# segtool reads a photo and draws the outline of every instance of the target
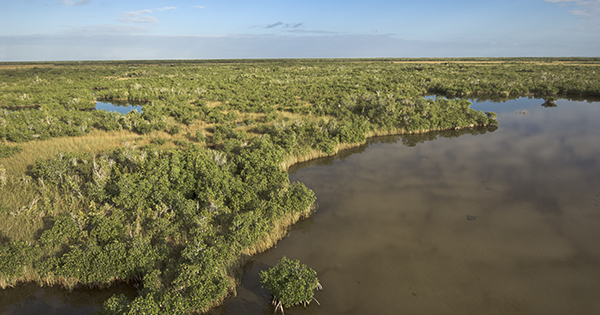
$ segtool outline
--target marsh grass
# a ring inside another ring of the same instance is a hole
[[[53,138],[45,141],[32,141],[22,144],[23,151],[14,155],[10,158],[2,159],[1,162],[5,167],[8,175],[17,176],[25,174],[29,167],[33,166],[38,158],[45,160],[53,158],[60,152],[70,152],[77,153],[88,152],[96,154],[117,147],[125,146],[125,142],[133,142],[141,136],[137,134],[127,131],[103,132],[96,130],[87,136],[77,137]]]
[[[299,221],[310,216],[316,210],[315,203],[305,210],[299,213],[288,213],[273,223],[270,232],[260,239],[254,244],[242,250],[240,256],[231,264],[227,267],[227,271],[229,283],[229,290],[228,295],[222,297],[221,301],[213,306],[219,305],[222,300],[229,296],[237,296],[236,287],[240,285],[248,264],[256,254],[262,253],[272,248],[281,240],[288,235],[290,227]]]
[[[49,223],[48,218],[55,217],[64,213],[78,213],[82,211],[88,211],[89,207],[85,204],[84,200],[79,198],[72,192],[66,192],[55,187],[50,187],[42,182],[36,182],[24,174],[21,178],[10,178],[6,185],[0,187],[0,193],[4,197],[0,203],[0,235],[27,242],[35,242],[42,230],[47,228]]]
[[[304,211],[299,213],[288,213],[278,220],[273,223],[271,232],[251,246],[243,250],[242,254],[248,257],[261,253],[273,247],[275,244],[286,236],[290,227],[299,221],[310,216],[312,212],[314,212],[315,208],[314,204]]]
[[[0,163],[6,168],[6,174],[13,177],[18,177],[26,173],[35,163],[37,159],[47,160],[55,157],[61,152],[98,154],[114,148],[123,147],[130,145],[134,145],[138,147],[152,143],[153,139],[159,137],[174,140],[182,139],[190,142],[184,135],[189,132],[193,134],[197,130],[203,130],[208,136],[213,134],[207,130],[213,125],[198,121],[190,126],[178,125],[181,131],[177,134],[171,135],[163,131],[153,131],[144,135],[140,135],[134,132],[124,130],[107,132],[96,130],[85,136],[77,137],[52,138],[44,141],[32,141],[22,144],[23,151],[15,154],[9,158],[0,159]],[[177,147],[172,144],[164,147]]]
[[[19,277],[0,278],[0,289],[4,289],[8,288],[13,287],[21,283],[35,282],[39,283],[43,283],[43,279],[41,278],[39,274],[31,264],[23,267],[23,275]],[[52,285],[49,283],[45,285]]]

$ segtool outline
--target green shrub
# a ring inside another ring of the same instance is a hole
[[[17,153],[19,153],[23,151],[22,146],[18,145],[16,146],[8,146],[4,144],[0,143],[0,158],[7,158],[12,156]]]
[[[76,221],[70,216],[66,215],[60,215],[56,220],[52,228],[47,230],[43,232],[39,240],[43,246],[51,246],[72,245],[77,243],[81,241],[82,234],[78,226]]]
[[[299,260],[293,260],[283,257],[276,266],[260,273],[261,282],[262,286],[268,289],[273,296],[276,303],[276,312],[280,307],[283,312],[283,307],[289,307],[301,304],[305,305],[310,303],[314,298],[314,290],[322,288],[314,270],[300,264]]]
[[[168,133],[171,135],[179,134],[180,130],[178,125],[173,125],[175,126],[172,126]]]
[[[267,122],[271,122],[275,121],[278,117],[278,112],[276,110],[272,110],[272,111],[267,112],[264,117],[264,121]]]
[[[167,139],[166,138],[158,137],[153,139],[153,143],[160,145],[164,145],[167,141]]]
[[[20,241],[10,241],[12,242],[0,243],[0,277],[4,278],[17,277],[23,276],[26,267],[32,265],[33,262],[39,259],[40,253],[39,247],[35,247]]]
[[[194,141],[199,142],[205,142],[206,140],[206,136],[205,136],[203,131],[199,130],[197,130],[195,136]]]

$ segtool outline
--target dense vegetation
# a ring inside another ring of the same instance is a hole
[[[286,228],[309,213],[316,196],[301,183],[290,184],[285,169],[294,162],[329,155],[364,142],[371,135],[414,133],[436,130],[494,129],[496,114],[473,111],[466,100],[422,97],[429,93],[499,97],[536,94],[547,97],[558,94],[600,96],[599,59],[554,59],[450,60],[299,60],[163,61],[0,64],[0,221],[0,288],[31,280],[46,285],[103,287],[122,280],[141,287],[139,296],[133,301],[116,295],[105,303],[106,314],[141,313],[190,313],[209,309],[234,292],[242,267],[253,254],[269,248],[286,233]],[[118,113],[93,110],[96,100],[144,101],[143,112]],[[409,145],[427,139],[428,135],[405,138]]]
[[[539,64],[518,60],[504,63],[489,63],[447,62],[440,64],[379,62],[309,61],[296,60],[228,63],[223,64],[183,61],[157,65],[116,63],[42,64],[32,68],[3,69],[0,73],[0,107],[5,109],[0,116],[0,137],[12,142],[22,142],[53,137],[86,135],[91,129],[114,130],[126,129],[142,134],[167,128],[164,117],[171,117],[175,122],[189,125],[200,119],[209,123],[246,122],[252,125],[260,121],[270,122],[278,118],[278,111],[319,117],[328,116],[344,119],[357,115],[369,118],[374,124],[387,128],[398,123],[397,116],[386,119],[396,103],[403,102],[401,108],[424,106],[419,103],[413,104],[419,95],[435,93],[456,96],[495,94],[499,96],[537,94],[600,95],[600,83],[597,79],[597,64],[587,64],[590,60],[572,60],[568,63]],[[99,111],[85,112],[94,108],[96,99],[137,100],[152,101],[144,109],[144,114],[133,114],[122,117]]]
[[[36,163],[31,172],[32,180],[37,182],[38,193],[30,207],[15,215],[35,219],[40,216],[50,219],[47,229],[40,231],[35,246],[19,240],[11,240],[0,245],[2,255],[0,273],[6,285],[20,278],[29,278],[49,284],[104,286],[112,282],[125,279],[143,283],[143,293],[135,303],[146,305],[164,305],[170,314],[196,310],[205,310],[224,297],[232,287],[231,270],[236,270],[253,251],[282,225],[306,214],[315,199],[313,193],[300,183],[291,184],[279,167],[284,152],[269,141],[269,136],[255,138],[233,156],[191,145],[185,150],[159,150],[154,146],[117,149],[102,155],[78,154],[64,154],[55,159]],[[58,213],[56,207],[72,207],[71,213]],[[118,305],[119,310],[131,306]]]
[[[299,260],[293,260],[283,257],[276,266],[260,273],[261,282],[262,286],[268,289],[273,296],[273,304],[276,305],[276,313],[280,308],[283,314],[284,307],[289,307],[302,304],[306,307],[312,300],[318,302],[314,297],[314,291],[322,289],[315,271],[305,265],[301,265]]]

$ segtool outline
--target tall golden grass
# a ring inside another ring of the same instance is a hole
[[[205,130],[212,125],[202,122],[197,122],[188,126],[184,125],[180,125],[180,134],[172,135],[162,131],[154,131],[148,134],[142,135],[129,131],[117,131],[105,132],[98,130],[94,130],[90,134],[79,137],[73,137],[53,138],[42,141],[32,141],[21,144],[23,151],[14,155],[9,158],[3,158],[0,162],[5,167],[7,175],[14,176],[20,176],[26,173],[28,169],[33,166],[38,159],[47,160],[55,157],[59,152],[84,153],[89,153],[98,154],[114,148],[132,145],[140,146],[150,144],[154,138],[160,137],[172,140],[185,139],[188,132],[194,135],[196,130],[204,130],[208,134],[212,134]]]
[[[32,141],[22,144],[23,151],[8,158],[3,159],[1,162],[5,167],[8,175],[19,176],[25,173],[29,167],[35,164],[36,159],[49,159],[54,158],[59,152],[68,152],[79,153],[84,152],[99,153],[107,150],[111,148],[124,146],[127,141],[133,141],[141,136],[130,131],[106,132],[95,131],[85,136],[77,137],[53,138],[45,141]]]

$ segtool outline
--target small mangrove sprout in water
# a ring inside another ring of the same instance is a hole
[[[323,289],[316,275],[316,271],[312,269],[300,264],[299,260],[293,260],[283,257],[276,266],[260,273],[261,282],[262,286],[268,289],[273,296],[272,304],[275,305],[275,314],[280,308],[283,315],[285,308],[301,304],[305,307],[313,300],[319,305],[321,304],[314,298],[314,290],[321,290]]]
[[[543,104],[542,105],[542,106],[547,108],[552,107],[557,107],[556,100],[553,98],[547,98]]]

